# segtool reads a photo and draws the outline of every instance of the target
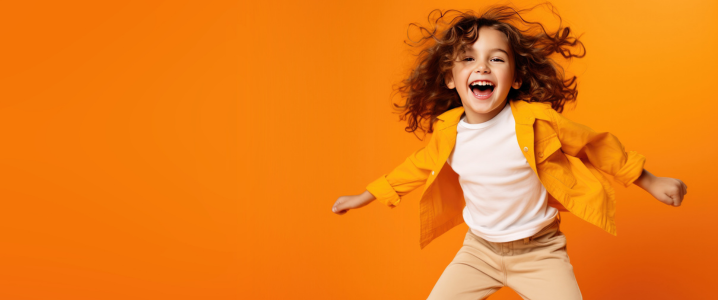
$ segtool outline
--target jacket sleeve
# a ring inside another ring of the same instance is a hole
[[[409,193],[424,184],[433,169],[438,157],[438,134],[435,133],[433,133],[428,144],[412,154],[401,164],[389,173],[382,176],[369,184],[366,188],[378,201],[392,208],[398,204],[403,196]]]
[[[572,121],[562,115],[554,110],[550,109],[557,123],[557,131],[563,152],[569,155],[580,158],[587,158],[596,168],[613,176],[615,180],[628,187],[642,174],[646,158],[635,151],[625,151],[624,147],[614,135],[608,132],[597,132],[586,126]]]

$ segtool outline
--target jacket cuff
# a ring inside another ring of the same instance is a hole
[[[392,208],[396,206],[400,201],[400,197],[389,183],[384,174],[382,176],[369,184],[366,188],[379,202]]]
[[[643,171],[646,159],[643,155],[639,154],[635,151],[629,151],[627,161],[614,177],[618,181],[622,183],[625,187],[629,187],[633,182],[639,178]]]

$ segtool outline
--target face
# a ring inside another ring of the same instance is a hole
[[[449,88],[456,90],[460,97],[465,110],[467,121],[472,124],[485,122],[497,115],[504,107],[508,93],[512,87],[518,89],[521,85],[519,81],[514,80],[514,63],[513,56],[507,36],[498,30],[488,27],[482,27],[479,31],[479,39],[464,53],[460,54],[455,62],[450,75],[446,79],[446,83]]]

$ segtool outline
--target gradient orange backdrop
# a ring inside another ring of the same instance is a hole
[[[395,210],[376,203],[339,217],[330,210],[338,196],[361,193],[369,182],[390,171],[425,143],[406,132],[391,108],[391,88],[407,73],[413,59],[404,41],[409,22],[424,22],[431,9],[480,9],[491,2],[463,1],[362,1],[328,3],[317,1],[132,1],[6,2],[0,12],[3,48],[0,87],[0,200],[0,299],[424,299],[461,246],[467,225],[457,226],[423,250],[419,249],[418,191],[408,195]],[[569,255],[585,299],[706,299],[715,294],[709,287],[717,279],[716,190],[718,97],[714,94],[718,64],[718,2],[714,1],[553,1],[566,24],[582,36],[588,52],[586,59],[573,61],[567,70],[579,76],[579,101],[565,115],[596,130],[613,132],[630,149],[647,156],[646,168],[656,175],[680,178],[690,189],[681,207],[666,206],[635,185],[626,189],[617,184],[617,237],[564,212]],[[490,299],[522,299],[505,287]],[[538,2],[513,1],[522,7]]]

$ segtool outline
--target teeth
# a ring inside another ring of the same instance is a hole
[[[476,81],[471,84],[471,86],[492,86],[494,85],[490,82],[486,81]]]

